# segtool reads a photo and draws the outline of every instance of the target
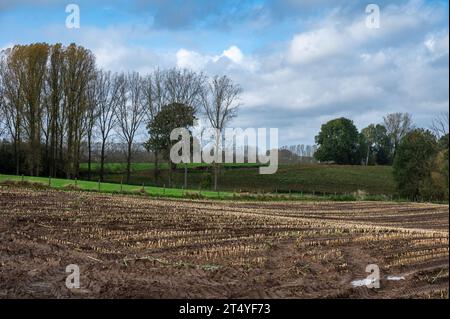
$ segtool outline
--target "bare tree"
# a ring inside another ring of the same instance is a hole
[[[146,115],[146,106],[143,100],[142,79],[137,71],[127,75],[126,86],[122,87],[122,92],[120,95],[121,99],[117,106],[116,111],[118,126],[118,133],[119,135],[127,145],[127,173],[126,180],[128,184],[130,181],[132,150],[133,142],[137,132],[141,125]]]
[[[220,141],[220,137],[218,133],[222,133],[225,127],[233,118],[237,116],[237,112],[239,107],[239,98],[242,90],[240,86],[234,83],[231,79],[226,76],[218,77],[220,76],[215,76],[206,90],[202,91],[202,104],[204,112],[211,126],[216,132],[216,152],[221,154],[223,150],[219,150]],[[219,163],[214,163],[214,190],[217,190]]]
[[[98,78],[99,74],[96,71],[95,75],[88,85],[87,92],[87,100],[85,128],[86,132],[88,153],[88,179],[91,180],[92,166],[92,144],[94,136],[94,129],[98,119],[99,113],[99,91],[100,91]]]
[[[0,137],[4,134],[5,130],[6,120],[6,110],[5,105],[6,101],[5,98],[4,79],[3,81],[5,64],[3,63],[3,59],[1,55],[0,58]]]
[[[165,104],[178,103],[192,107],[196,113],[201,105],[201,96],[206,79],[205,75],[202,73],[197,73],[191,70],[174,68],[165,72],[165,87],[166,93],[165,95],[166,99]]]
[[[202,93],[205,89],[206,76],[202,73],[197,73],[191,70],[185,69],[172,68],[165,73],[165,84],[167,104],[179,103],[193,108],[194,112],[194,117],[200,108],[202,103]],[[184,165],[184,187],[187,188],[188,167],[186,162]],[[170,162],[169,165],[173,165]]]
[[[100,71],[97,76],[97,84],[99,92],[98,99],[99,112],[97,122],[101,137],[101,155],[100,176],[100,180],[103,181],[104,177],[105,152],[106,144],[111,132],[117,124],[116,110],[122,99],[123,88],[125,84],[125,76],[122,74],[115,74],[113,75],[109,72],[104,72]]]
[[[154,74],[149,74],[143,79],[142,86],[142,97],[145,107],[147,114],[148,123],[152,122],[156,116],[161,110],[165,104],[167,100],[167,91],[165,88],[165,72],[158,69],[152,73]],[[154,161],[154,175],[155,181],[158,181],[159,175],[159,160],[159,152],[157,148],[151,150],[153,151]]]
[[[431,129],[434,133],[438,139],[448,134],[449,134],[449,112],[447,111],[448,112],[443,112],[438,115],[432,122]]]
[[[23,126],[22,125],[22,92],[19,79],[13,67],[12,63],[12,49],[8,49],[7,51],[2,52],[2,58],[0,62],[0,68],[3,91],[3,102],[2,107],[4,115],[5,126],[12,140],[14,147],[14,159],[16,167],[16,174],[19,175],[21,169],[20,164],[20,155]]]
[[[5,133],[6,129],[5,125],[6,121],[5,102],[4,95],[4,91],[2,83],[3,83],[1,76],[1,70],[0,72],[0,137],[2,137]],[[1,65],[0,67],[1,69]]]
[[[392,113],[384,117],[384,125],[386,128],[389,138],[390,136],[393,149],[392,152],[394,158],[400,142],[405,135],[413,129],[413,125],[412,116],[408,113]]]
[[[147,76],[144,80],[143,91],[144,99],[148,114],[149,124],[161,110],[164,106],[177,103],[189,106],[193,108],[195,113],[201,107],[201,92],[203,91],[206,78],[204,74],[185,69],[173,68],[165,71],[157,70],[151,75]],[[158,150],[153,149],[155,164],[155,181],[159,176],[158,161],[159,157]],[[187,167],[185,166],[185,174]]]

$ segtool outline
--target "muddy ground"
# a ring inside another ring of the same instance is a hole
[[[447,205],[373,202],[226,202],[174,200],[49,190],[36,190],[2,186],[0,190],[0,298],[359,298],[448,298],[449,285],[448,232],[449,214]],[[379,265],[381,280],[379,289],[352,286],[352,281],[366,278],[365,268],[369,264]],[[71,264],[79,265],[81,288],[69,290],[65,284],[67,275],[66,267]],[[387,280],[388,276],[404,277],[399,280]]]

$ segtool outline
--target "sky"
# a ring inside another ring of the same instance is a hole
[[[0,51],[13,45],[40,42],[69,44],[73,42],[90,49],[95,54],[98,67],[113,71],[136,71],[145,74],[157,68],[178,67],[202,71],[211,76],[226,74],[242,87],[241,104],[238,116],[229,126],[245,128],[274,127],[279,129],[279,145],[312,144],[323,123],[337,117],[351,118],[360,130],[369,124],[382,122],[384,115],[394,112],[410,112],[417,126],[429,128],[434,117],[449,108],[449,1],[403,0],[388,1],[300,0],[220,0],[150,0],[118,1],[0,0]],[[67,4],[77,4],[80,9],[80,28],[66,28]],[[376,4],[380,10],[378,28],[369,27],[367,21],[373,14],[365,10],[369,3]]]

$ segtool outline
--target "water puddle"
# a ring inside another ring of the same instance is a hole
[[[351,283],[353,287],[358,287],[367,286],[374,283],[375,281],[371,279],[367,278],[364,279],[351,281]],[[396,281],[405,280],[405,277],[403,276],[388,276],[385,278],[389,281]]]
[[[405,277],[403,276],[389,276],[388,275],[387,280],[394,281],[406,280],[405,279]]]
[[[374,282],[370,279],[366,278],[366,279],[352,281],[351,284],[352,284],[354,288],[355,287],[367,286],[373,283]]]

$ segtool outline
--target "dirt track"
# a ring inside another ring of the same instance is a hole
[[[378,202],[288,203],[240,203],[200,201],[160,200],[138,197],[0,187],[0,298],[54,298],[348,298],[385,298],[402,297],[425,298],[448,298],[448,236],[449,213],[447,205],[382,203]],[[381,289],[353,288],[350,281],[366,278],[365,267],[369,264],[377,264],[381,270]],[[66,276],[65,267],[70,264],[78,264],[81,271],[81,288],[69,290],[65,285]],[[405,280],[393,281],[385,280],[389,275],[404,276]]]

